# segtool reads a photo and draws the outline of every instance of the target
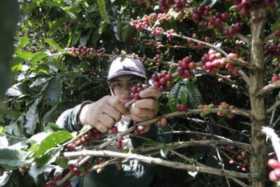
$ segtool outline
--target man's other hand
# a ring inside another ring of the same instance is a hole
[[[93,103],[85,105],[82,109],[79,118],[81,123],[84,125],[86,124],[94,127],[98,130],[103,133],[107,132],[116,122],[120,120],[121,116],[127,112],[125,107],[123,103],[115,96],[104,96],[104,97]]]

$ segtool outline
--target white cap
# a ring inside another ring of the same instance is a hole
[[[110,68],[108,73],[107,80],[111,80],[114,78],[124,75],[134,75],[142,78],[146,78],[146,74],[145,69],[142,62],[139,59],[131,57],[116,57],[118,58],[114,59],[110,66]]]

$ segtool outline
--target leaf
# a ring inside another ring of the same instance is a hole
[[[173,111],[176,109],[176,105],[179,104],[186,104],[190,107],[192,108],[196,108],[198,105],[202,103],[202,97],[200,92],[195,84],[195,81],[191,80],[183,80],[178,82],[177,82],[171,90],[168,97],[168,104],[169,108]]]
[[[193,108],[197,108],[202,102],[202,96],[196,84],[194,83],[197,83],[193,80],[189,80],[186,82],[186,86],[188,94],[188,104]]]
[[[39,98],[35,100],[35,101],[29,108],[25,115],[26,123],[25,121],[24,127],[26,131],[26,133],[30,135],[34,134],[36,127],[36,125],[39,121],[39,114],[37,110],[38,106],[42,99],[42,97],[39,97]]]
[[[106,7],[106,3],[105,0],[97,0],[98,7],[99,11],[101,17],[105,23],[109,23],[109,17],[107,13]]]
[[[63,49],[55,40],[51,39],[45,39],[45,42],[51,47],[56,50],[60,52],[61,52],[65,51]]]
[[[54,132],[47,136],[40,144],[38,148],[35,152],[35,157],[39,158],[41,157],[47,152],[51,149],[68,140],[72,138],[72,136],[70,132],[66,131],[56,131],[58,132]]]
[[[20,84],[18,83],[13,85],[6,91],[5,95],[11,97],[19,97],[24,95],[20,87],[19,88]]]
[[[36,158],[36,162],[39,168],[40,167],[44,167],[55,162],[59,159],[60,154],[63,149],[60,147],[55,147],[57,148],[52,148],[47,151],[44,155],[38,158]]]
[[[23,48],[28,44],[30,43],[28,42],[30,42],[28,37],[26,35],[22,37],[21,37],[18,43],[18,48],[22,49]]]
[[[18,49],[17,48],[15,55],[16,53],[16,57],[20,58],[26,61],[30,61],[32,59],[33,55],[33,53],[31,52]]]
[[[3,135],[5,132],[5,128],[2,126],[0,126],[0,135]]]
[[[58,77],[54,77],[56,78],[51,79],[48,85],[47,92],[47,97],[48,101],[50,104],[54,104],[60,101],[63,93],[62,92],[62,79]]]
[[[34,54],[33,55],[33,56],[30,60],[32,64],[37,64],[35,63],[39,62],[45,58],[49,56],[44,52],[38,52]]]
[[[272,24],[271,28],[273,32],[274,32],[280,29],[280,20],[278,20]]]
[[[6,148],[0,148],[0,166],[5,169],[13,169],[17,168],[21,166],[25,163],[24,160],[26,158],[27,154],[26,152],[20,151],[14,149]]]

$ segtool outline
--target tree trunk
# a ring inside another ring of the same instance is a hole
[[[258,67],[250,74],[250,81],[249,90],[251,106],[252,119],[251,128],[251,137],[252,152],[250,158],[250,171],[252,175],[251,182],[251,187],[263,187],[266,185],[264,184],[266,175],[266,167],[265,163],[266,157],[265,136],[261,132],[262,127],[265,125],[265,105],[263,96],[257,96],[257,92],[264,86],[264,71],[265,73],[264,64],[264,52],[263,48],[264,40],[264,28],[266,16],[266,10],[263,8],[257,8],[252,10],[251,11],[251,31],[252,35],[251,42],[251,63]]]

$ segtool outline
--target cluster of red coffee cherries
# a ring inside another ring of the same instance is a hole
[[[210,7],[206,5],[201,5],[203,6],[200,6],[197,8],[193,10],[192,16],[192,20],[195,22],[199,22],[203,21],[203,18],[207,17],[209,13],[210,9]]]
[[[278,74],[273,74],[272,79],[271,77],[271,81],[272,83],[280,80],[280,75]]]
[[[210,11],[210,7],[205,5],[203,5],[193,10],[192,19],[194,22],[200,24],[198,25],[206,26],[209,28],[217,28],[224,32],[225,35],[229,36],[233,36],[240,32],[241,30],[241,24],[242,23],[238,22],[228,27],[225,27],[225,23],[228,19],[230,17],[229,13],[225,12],[219,13],[215,13]]]
[[[57,183],[59,181],[63,178],[64,175],[59,175],[54,177],[45,184],[44,187],[56,187],[58,186]],[[62,187],[71,187],[71,185],[70,181],[67,181],[63,183]]]
[[[234,108],[233,106],[228,104],[229,103],[223,102],[221,102],[218,107],[218,110],[217,115],[222,117],[224,116],[230,118],[234,117],[233,116],[233,113],[231,112]]]
[[[173,5],[174,7],[177,11],[178,11],[183,9],[186,5],[186,0],[160,0],[159,2],[160,6],[160,10],[163,12],[168,11],[168,9],[170,9]]]
[[[227,21],[228,17],[229,19],[229,14],[225,12],[223,13],[218,13],[218,14],[213,16],[208,19],[208,28],[216,28],[223,27],[224,22]]]
[[[68,169],[73,175],[78,176],[82,175],[81,174],[81,171],[80,171],[78,166],[74,164],[70,164],[68,165]]]
[[[239,170],[243,172],[247,172],[249,167],[249,158],[248,154],[244,151],[236,151],[235,153],[231,153],[235,155],[234,156],[232,159],[230,159],[228,163],[233,166],[237,168]]]
[[[72,48],[68,48],[67,51],[69,55],[76,57],[86,58],[90,57],[95,56],[96,52],[94,48],[88,47],[70,47]]]
[[[189,109],[188,108],[187,104],[176,104],[176,110],[181,112],[185,112]]]
[[[155,36],[159,36],[164,33],[164,29],[161,27],[156,27],[152,29],[151,34]]]
[[[87,132],[86,133],[82,135],[78,138],[71,142],[66,145],[66,149],[70,151],[76,150],[77,147],[81,145],[87,144],[93,140],[97,140],[101,138],[102,136],[102,135],[99,131],[94,128],[93,128]]]
[[[252,0],[234,0],[234,5],[236,9],[240,14],[241,15],[247,15],[249,13],[250,9],[253,5],[260,4],[262,4],[267,7],[275,7],[276,5],[276,0],[259,0],[259,2],[252,2]]]
[[[201,59],[203,63],[203,67],[206,72],[209,73],[213,73],[211,74],[217,73],[220,69],[224,68],[228,70],[231,74],[237,76],[238,74],[239,76],[238,69],[233,63],[234,61],[238,59],[238,58],[237,54],[233,53],[230,53],[226,56],[228,57],[222,57],[221,53],[217,52],[214,50],[210,49],[208,52],[203,55]]]
[[[164,21],[172,19],[171,18],[171,16],[167,14],[163,13],[157,13],[159,14],[153,13],[149,15],[146,15],[140,19],[134,20],[130,22],[131,27],[132,26],[139,31],[142,31],[152,27],[155,22],[160,22],[160,23]],[[164,30],[160,27],[156,29],[156,28],[157,27],[153,28],[153,32],[156,34],[162,33],[163,31]]]
[[[166,71],[163,71],[159,73],[154,73],[151,78],[151,81],[153,85],[154,86],[158,89],[160,90],[164,90],[170,86],[172,79],[172,75],[171,73]]]
[[[148,85],[139,83],[138,84],[132,87],[131,87],[130,91],[130,95],[129,98],[134,100],[138,100],[142,97],[140,97],[140,92],[148,87]]]
[[[265,50],[267,54],[275,56],[280,56],[280,44],[274,44],[270,43],[272,44],[266,44],[265,46]]]
[[[225,63],[222,57],[221,53],[215,51],[211,49],[208,52],[203,55],[201,59],[204,65],[203,66],[206,72],[211,73],[215,73],[220,69],[224,67]]]
[[[242,23],[239,22],[235,23],[228,27],[224,29],[224,34],[229,37],[231,37],[241,32],[241,24]]]
[[[192,75],[192,69],[194,69],[196,65],[195,64],[191,57],[187,56],[182,59],[178,61],[178,64],[177,71],[180,77],[185,78],[190,78]]]

